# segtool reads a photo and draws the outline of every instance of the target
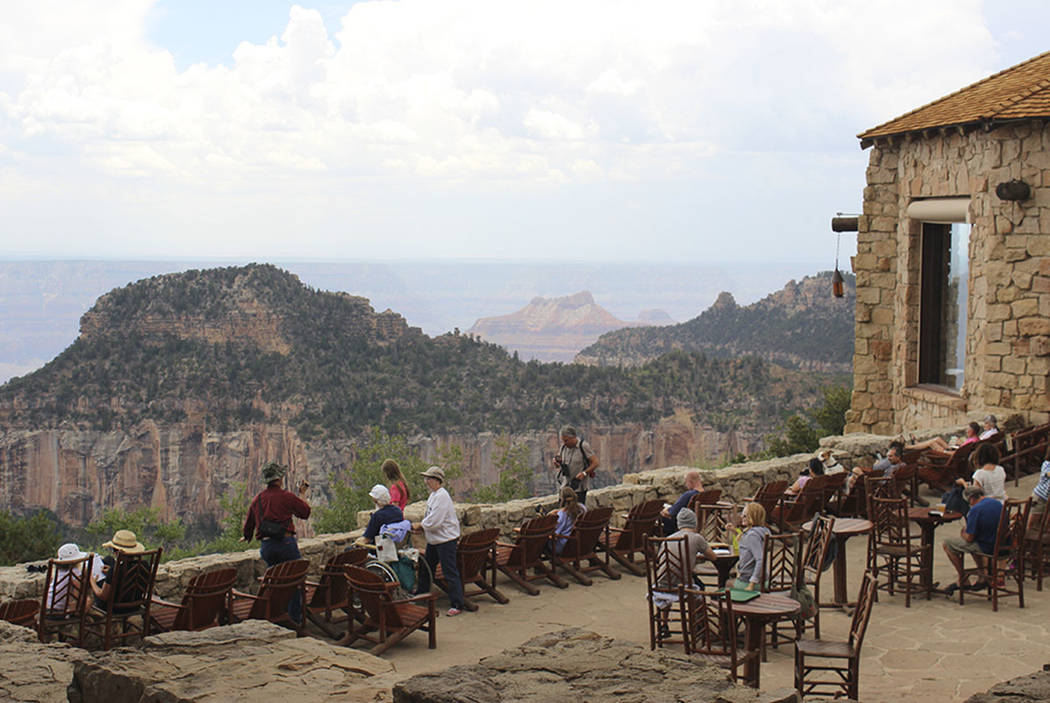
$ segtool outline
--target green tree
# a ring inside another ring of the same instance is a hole
[[[413,499],[424,499],[428,492],[420,475],[430,464],[421,457],[417,449],[410,445],[406,437],[399,435],[391,435],[378,428],[373,428],[366,442],[357,448],[355,460],[343,475],[332,473],[329,477],[332,493],[328,505],[319,507],[315,524],[318,533],[328,533],[348,531],[357,529],[357,512],[373,508],[368,493],[371,486],[377,483],[387,483],[380,468],[384,460],[391,459],[397,461],[404,475]],[[445,471],[447,481],[461,475],[463,459],[462,448],[457,445],[451,445],[440,452],[437,462]]]
[[[0,564],[9,565],[53,557],[59,545],[60,536],[54,520],[46,511],[39,511],[27,517],[16,516],[6,511],[0,511]]]
[[[186,534],[186,527],[178,518],[168,521],[161,519],[158,509],[144,506],[129,511],[116,508],[104,511],[97,519],[88,524],[85,529],[89,543],[94,550],[99,550],[104,542],[109,540],[116,531],[124,529],[133,531],[139,541],[149,548],[163,547],[166,553],[177,547],[183,547]]]
[[[819,407],[803,416],[799,414],[791,415],[779,433],[767,436],[768,449],[765,454],[773,456],[783,456],[814,451],[818,447],[820,437],[841,434],[845,424],[845,413],[850,404],[851,390],[849,386],[835,386],[823,388],[824,403]]]
[[[532,472],[528,463],[528,447],[522,444],[512,444],[509,438],[502,438],[495,441],[500,452],[494,463],[499,472],[499,477],[496,483],[473,490],[472,498],[475,502],[496,503],[532,496],[531,482]]]
[[[816,423],[821,432],[821,436],[830,436],[842,434],[845,424],[845,414],[851,403],[851,387],[848,385],[827,387],[823,389],[824,402],[822,406],[811,413],[811,417]]]

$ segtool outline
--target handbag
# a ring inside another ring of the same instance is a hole
[[[258,532],[261,538],[266,539],[283,539],[286,533],[286,529],[282,523],[275,521],[263,519],[260,524]]]

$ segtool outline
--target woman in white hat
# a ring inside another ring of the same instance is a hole
[[[376,508],[371,516],[362,538],[365,543],[373,543],[381,528],[386,525],[402,522],[404,518],[401,508],[391,503],[391,496],[387,487],[381,484],[375,484],[369,494]]]

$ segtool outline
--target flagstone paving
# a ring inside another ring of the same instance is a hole
[[[993,613],[990,602],[969,593],[964,606],[941,595],[929,600],[915,598],[906,610],[903,596],[880,594],[864,644],[861,671],[861,700],[867,703],[910,700],[934,696],[943,701],[960,701],[1010,678],[1036,671],[1050,661],[1050,588],[1038,593],[1032,580],[1026,584],[1026,608],[1020,609],[1016,597],[1000,603],[999,613]],[[574,583],[564,590],[544,585],[540,596],[529,597],[509,584],[500,583],[512,602],[502,606],[486,598],[477,598],[480,610],[453,618],[439,617],[437,650],[427,650],[425,635],[414,635],[384,655],[397,669],[384,677],[391,683],[415,674],[476,661],[480,658],[513,647],[538,634],[570,626],[582,627],[610,636],[648,644],[645,579],[626,574],[617,582],[598,577],[590,588]],[[778,651],[771,650],[761,672],[763,689],[793,686],[793,646],[781,645]],[[954,572],[939,544],[946,536],[958,534],[961,522],[938,527],[934,577],[944,585],[954,580]],[[866,543],[862,536],[848,541],[849,591],[855,593],[863,573]],[[822,612],[822,635],[827,639],[846,639],[850,621],[843,612]],[[1007,485],[1011,497],[1028,497],[1035,477],[1027,477],[1018,488]],[[831,591],[831,571],[824,575],[826,593]]]

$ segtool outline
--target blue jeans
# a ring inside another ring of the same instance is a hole
[[[301,559],[301,555],[295,536],[289,535],[280,540],[274,539],[264,539],[261,544],[260,551],[261,557],[269,567],[286,562]],[[297,591],[288,604],[288,612],[291,618],[297,623],[302,622],[302,601],[301,592]]]
[[[464,609],[464,599],[463,588],[457,562],[458,544],[458,538],[441,544],[426,544],[425,559],[432,573],[440,562],[443,571],[443,575],[448,587],[447,591],[452,607],[458,609]],[[430,588],[428,583],[425,588]]]

